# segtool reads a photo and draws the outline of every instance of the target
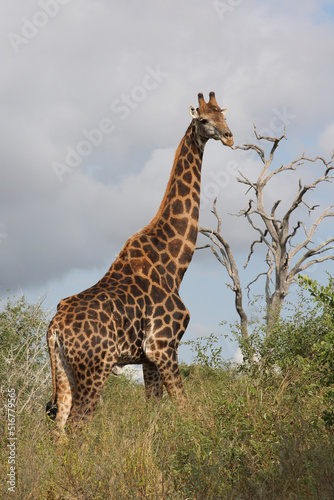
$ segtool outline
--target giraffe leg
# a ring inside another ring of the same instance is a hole
[[[156,362],[162,381],[167,390],[167,391],[171,398],[181,402],[185,400],[185,393],[184,391],[177,358],[177,353],[175,349],[170,348],[161,354],[161,358]]]
[[[145,385],[145,389],[146,397],[149,399],[153,397],[157,399],[161,399],[163,392],[163,387],[161,379],[160,374],[155,364],[151,362],[143,363],[143,373]]]
[[[73,398],[73,394],[75,394],[76,388],[75,380],[72,372],[62,352],[62,349],[58,342],[55,348],[56,396],[56,414],[54,419],[58,429],[55,434],[59,433],[58,431],[62,431],[66,423],[71,410]]]
[[[155,366],[159,374],[162,383],[166,388],[171,398],[174,398],[180,402],[185,401],[185,396],[177,358],[178,346],[188,324],[190,316],[187,309],[177,294],[172,296],[173,301],[177,307],[173,314],[174,322],[169,326],[165,326],[162,332],[154,331],[154,321],[152,330],[149,335],[144,344],[144,350],[148,360]]]
[[[165,386],[171,398],[176,399],[181,402],[185,399],[185,395],[177,359],[177,350],[173,347],[166,345],[164,349],[158,349],[153,346],[150,348],[146,345],[146,356],[150,362],[146,363],[148,372],[147,371],[148,385],[146,385],[145,372],[144,368],[144,377],[146,392],[147,396],[156,395],[157,387],[156,382],[157,378],[153,379],[151,378],[154,373],[154,369],[152,365],[154,366],[160,380],[159,395],[162,394],[162,390],[161,383]]]
[[[76,393],[73,399],[72,406],[69,418],[68,423],[73,433],[79,425],[84,422],[90,420],[95,409],[99,401],[101,396],[102,388],[90,387],[89,389],[84,385],[78,384]]]
[[[71,411],[68,422],[72,430],[75,431],[79,424],[91,419],[94,411],[101,398],[103,387],[112,369],[113,364],[111,362],[111,367],[102,371],[100,365],[90,369],[90,375],[89,379],[85,378],[83,372],[81,372],[81,377],[76,376],[77,381],[76,392],[73,398]]]

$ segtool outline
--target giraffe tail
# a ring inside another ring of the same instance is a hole
[[[48,331],[47,338],[48,347],[50,359],[51,367],[52,384],[53,392],[51,400],[46,405],[46,412],[50,419],[54,421],[57,413],[57,395],[56,372],[56,359],[55,348],[57,340],[57,330],[53,331],[52,332],[50,328]]]

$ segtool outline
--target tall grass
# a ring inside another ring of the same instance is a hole
[[[166,398],[159,404],[145,404],[143,388],[123,378],[111,378],[107,385],[104,398],[93,419],[78,435],[68,435],[67,440],[54,447],[42,408],[36,413],[21,412],[17,421],[17,464],[18,470],[15,498],[30,499],[181,499],[300,499],[333,499],[334,485],[334,437],[321,418],[321,394],[298,395],[294,390],[299,374],[294,372],[288,379],[274,378],[269,385],[238,374],[234,369],[226,368],[218,374],[196,367],[184,382],[189,401],[179,410]],[[1,461],[6,465],[6,425],[3,421]],[[1,482],[0,498],[10,498],[12,494],[7,491],[6,484]]]
[[[75,435],[67,434],[67,438],[55,446],[51,438],[50,425],[45,419],[44,406],[50,395],[51,383],[50,379],[33,393],[24,391],[17,403],[16,426],[17,445],[15,494],[9,491],[5,478],[8,471],[8,428],[6,403],[0,413],[1,436],[0,441],[1,471],[0,498],[37,499],[95,499],[144,500],[295,499],[334,499],[334,430],[322,417],[326,407],[324,395],[329,388],[320,386],[313,370],[307,371],[305,362],[283,364],[279,369],[269,370],[269,362],[264,364],[265,370],[243,370],[230,364],[207,362],[203,365],[181,366],[188,401],[179,409],[166,397],[159,403],[145,401],[143,386],[135,384],[123,376],[109,378],[104,390],[104,403],[100,404],[91,422]],[[10,380],[19,395],[23,378],[11,376]],[[29,358],[36,364],[31,381],[35,381],[34,374],[40,365],[36,357]],[[18,374],[22,359],[30,359],[23,355],[16,368]],[[278,359],[285,359],[281,348]],[[269,351],[272,356],[272,338]],[[26,380],[25,387],[31,387]]]

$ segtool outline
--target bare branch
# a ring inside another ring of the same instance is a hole
[[[267,234],[268,236],[269,230],[266,226],[266,229],[263,231],[260,227],[256,226],[253,220],[247,215],[246,217],[248,221],[254,229],[260,233],[262,240],[268,247],[269,248],[273,251],[274,251],[272,245],[268,242],[270,241],[266,238]],[[256,242],[257,241],[253,242],[256,243]]]
[[[299,252],[304,248],[308,247],[307,246],[311,241],[317,228],[322,220],[328,217],[332,217],[334,216],[334,212],[330,212],[331,209],[334,208],[334,205],[331,205],[321,214],[319,216],[316,220],[311,227],[309,231],[307,231],[305,224],[302,223],[306,236],[305,240],[295,247],[291,252],[291,258],[292,258]],[[328,241],[331,242],[332,239]],[[317,248],[314,249],[317,251]]]
[[[307,269],[305,268],[310,267],[311,263],[305,262],[309,259],[317,255],[321,255],[323,253],[334,249],[334,245],[330,244],[334,242],[334,237],[332,237],[323,242],[316,247],[309,249],[299,258],[297,262],[290,271],[289,275],[291,278],[302,270]],[[319,262],[326,260],[334,259],[334,256],[330,255],[322,258]],[[310,262],[316,263],[318,259]],[[293,253],[291,252],[290,256]]]
[[[207,245],[207,247],[209,247],[214,255],[217,259],[226,269],[230,277],[232,278],[232,274],[230,266],[225,254],[223,250],[217,243],[213,241],[212,237],[209,238],[219,247],[223,256],[223,258],[221,258],[213,245]],[[205,234],[204,232],[201,234]]]
[[[324,262],[328,260],[334,260],[334,256],[325,256],[319,259],[315,259],[311,261],[306,262],[305,264],[296,269],[296,271],[294,274],[294,275],[298,274],[311,266],[315,264],[318,264]],[[331,247],[331,249],[334,249],[334,247]]]
[[[272,220],[275,220],[275,212],[278,206],[281,202],[283,200],[277,200],[274,204],[271,211],[271,216]]]
[[[248,204],[248,209],[247,207],[246,209],[247,203],[244,209],[240,210],[241,211],[237,214],[236,215],[240,217],[241,216],[245,216],[249,214],[249,213],[252,209],[252,204],[255,202],[251,199],[249,199]]]
[[[200,250],[208,248],[210,248],[210,245],[208,244],[205,245],[196,247],[196,250]]]
[[[285,127],[284,129],[284,133],[280,138],[274,137],[263,136],[258,134],[257,131],[256,125],[254,124],[253,123],[254,133],[255,135],[258,140],[266,140],[270,142],[274,142],[274,147],[277,142],[275,149],[279,143],[283,138],[287,139],[286,136],[285,131]]]
[[[285,241],[286,241],[286,244],[290,244],[290,248],[292,248],[291,240],[293,239],[293,238],[297,233],[299,229],[302,225],[304,226],[304,224],[300,221],[298,221],[296,226],[293,227],[293,232],[292,230],[291,234],[288,234]],[[304,227],[304,231],[305,229],[306,231],[306,227]]]
[[[250,252],[249,253],[246,261],[244,265],[244,269],[246,269],[250,260],[250,259],[254,252],[254,247],[256,244],[257,243],[263,243],[263,240],[262,235],[259,240],[254,240],[251,244],[250,248]]]
[[[255,184],[251,181],[243,174],[239,171],[240,176],[241,174],[242,179],[238,177],[236,178],[239,183],[242,183],[250,186],[249,190],[245,193],[247,194],[251,187],[252,188],[257,192],[257,185]]]
[[[235,150],[238,149],[239,149],[247,151],[248,150],[253,150],[257,152],[257,153],[260,157],[263,163],[265,163],[265,154],[263,150],[257,146],[253,144],[246,144],[243,146],[235,146],[231,148]]]
[[[228,256],[226,252],[225,244],[227,247],[228,245],[222,237],[217,231],[207,228],[200,228],[199,231],[200,232],[211,240],[213,244],[212,245],[208,245],[201,247],[197,249],[210,248],[213,253],[219,262],[227,269],[228,273],[231,278],[231,269]],[[214,246],[219,248],[222,258],[220,257]],[[216,242],[215,238],[218,240]]]
[[[217,231],[220,235],[221,231],[221,218],[218,214],[216,209],[217,197],[214,199],[213,206],[213,210],[211,211],[215,216],[217,219]]]
[[[248,289],[247,296],[250,301],[250,289],[251,285],[253,285],[260,277],[265,275],[268,273],[264,272],[261,272],[263,273],[259,273],[254,280],[251,281],[246,287],[247,291]]]
[[[298,159],[294,160],[289,164],[285,166],[283,164],[278,168],[269,173],[262,181],[263,183],[263,187],[276,175],[284,171],[289,171],[287,170],[295,171],[306,161],[314,163],[319,160],[325,165],[326,169],[324,174],[311,185],[302,187],[300,180],[299,182],[299,189],[295,201],[299,200],[296,207],[292,211],[298,206],[302,198],[308,190],[314,189],[318,183],[323,182],[328,182],[334,179],[334,176],[330,176],[329,174],[334,168],[334,166],[331,166],[332,161],[327,163],[322,157],[310,158],[306,157],[303,153]],[[271,156],[267,163],[271,163],[273,158]]]

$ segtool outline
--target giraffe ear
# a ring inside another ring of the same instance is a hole
[[[194,106],[190,106],[189,108],[190,116],[195,119],[198,119],[199,115],[197,110]]]
[[[225,117],[228,110],[228,108],[225,108],[221,110],[221,112],[223,115]]]

